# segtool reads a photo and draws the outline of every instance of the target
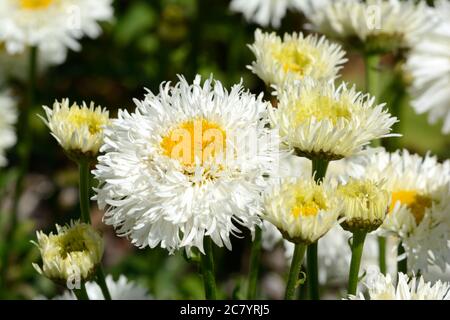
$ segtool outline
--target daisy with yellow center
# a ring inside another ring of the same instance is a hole
[[[91,225],[78,222],[73,222],[67,226],[62,226],[56,225],[57,230],[57,234],[50,233],[48,236],[41,231],[37,231],[37,243],[34,244],[40,249],[42,261],[42,267],[33,263],[34,268],[41,274],[56,282],[65,285],[66,282],[85,281],[90,279],[94,276],[96,268],[101,261],[104,248],[103,240],[99,233],[93,229]]]
[[[373,97],[358,92],[353,88],[348,89],[345,83],[336,88],[332,82],[319,81],[308,78],[299,83],[291,83],[278,92],[278,108],[271,108],[271,115],[272,125],[278,129],[290,148],[295,150],[297,154],[311,159],[336,160],[353,155],[361,151],[363,146],[367,145],[371,140],[394,135],[390,133],[392,125],[398,120],[384,109],[384,104],[376,105]]]
[[[51,133],[72,159],[77,160],[82,158],[95,159],[103,142],[103,128],[109,124],[109,112],[99,106],[96,107],[92,101],[89,107],[84,103],[80,106],[75,103],[69,107],[69,99],[64,99],[60,102],[55,102],[52,110],[46,106],[43,107],[46,114],[46,119],[42,118],[45,123],[49,128]]]
[[[360,164],[364,171],[364,176],[368,179],[383,181],[386,189],[389,193],[390,197],[388,212],[379,232],[384,235],[394,235],[400,240],[408,258],[408,269],[415,271],[426,271],[431,264],[436,264],[444,271],[449,260],[448,254],[449,246],[446,239],[450,229],[449,219],[447,214],[450,209],[450,177],[449,162],[439,163],[436,158],[429,155],[423,157],[410,153],[406,150],[390,153],[382,150],[360,159]]]
[[[256,59],[249,68],[254,73],[260,77],[267,85],[283,86],[287,81],[300,80],[306,77],[311,77],[317,79],[332,79],[337,77],[338,72],[346,61],[344,52],[339,45],[330,43],[323,37],[320,38],[316,35],[305,36],[301,33],[285,34],[283,40],[274,33],[264,33],[258,29],[255,33],[255,42],[249,46]]]

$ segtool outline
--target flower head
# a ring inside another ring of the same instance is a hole
[[[105,131],[105,143],[101,150],[106,153],[99,157],[99,163],[93,173],[100,183],[95,197],[101,208],[107,208],[104,221],[116,228],[119,235],[131,237],[131,242],[140,247],[155,247],[159,245],[171,252],[181,248],[189,249],[196,247],[203,251],[203,238],[208,235],[218,246],[231,247],[230,236],[240,233],[239,225],[254,230],[255,225],[259,224],[260,195],[266,184],[265,176],[277,166],[279,152],[279,139],[275,131],[268,128],[267,103],[262,101],[262,95],[257,97],[244,90],[240,84],[233,86],[230,91],[226,90],[219,81],[208,79],[202,84],[199,75],[191,85],[181,76],[179,82],[173,86],[169,83],[162,84],[157,95],[149,92],[143,101],[135,100],[137,107],[134,113],[120,111],[117,117]]]
[[[434,26],[433,18],[429,13],[426,3],[422,1],[417,4],[412,1],[386,0],[334,0],[307,12],[307,16],[310,20],[312,29],[352,46],[367,53],[383,53],[403,49],[408,49],[427,31]]]
[[[77,51],[80,47],[77,40],[86,35],[93,38],[98,36],[102,30],[97,22],[111,20],[113,13],[111,0],[1,0],[0,5],[0,42],[4,42],[7,50],[11,55],[22,52],[28,47],[34,46],[43,52],[58,50],[65,56],[66,47]]]
[[[316,79],[333,79],[337,77],[338,72],[346,61],[344,52],[339,45],[328,42],[323,36],[311,35],[305,36],[301,33],[285,34],[283,39],[278,36],[274,33],[263,33],[259,28],[255,33],[255,41],[250,47],[256,58],[249,69],[258,76],[268,85],[282,86],[289,81],[300,80],[306,77],[310,77]]]
[[[40,273],[56,282],[64,284],[75,279],[88,280],[93,276],[97,266],[100,263],[103,253],[104,246],[102,238],[90,225],[78,222],[73,222],[69,225],[65,226],[56,225],[57,230],[57,234],[50,233],[48,236],[41,231],[37,231],[37,241],[36,245],[40,251],[43,264],[41,268],[38,264],[33,264],[34,268]]]
[[[389,202],[389,193],[383,189],[381,185],[369,180],[362,180],[350,179],[347,183],[338,187],[337,194],[343,205],[342,217],[346,218],[341,224],[345,230],[352,231],[360,230],[366,232],[370,232],[378,228],[383,222],[385,218]]]
[[[290,148],[294,149],[298,155],[310,158],[320,158],[328,160],[335,160],[350,156],[361,151],[363,146],[367,145],[371,140],[383,137],[394,136],[390,132],[392,125],[398,120],[383,109],[385,104],[375,105],[374,98],[356,91],[354,87],[348,89],[346,84],[342,84],[336,89],[333,83],[308,79],[301,82],[290,84],[278,92],[278,109],[271,108],[271,118],[273,126],[279,129],[280,133]]]
[[[60,102],[55,102],[52,110],[46,106],[43,107],[46,114],[46,119],[42,118],[51,131],[51,133],[71,158],[76,159],[87,157],[92,159],[96,157],[103,142],[103,135],[104,127],[109,124],[109,112],[99,106],[96,107],[92,101],[89,107],[84,103],[81,107],[75,103],[69,107],[69,99],[64,99]]]
[[[17,120],[17,116],[16,103],[9,93],[0,92],[0,111],[2,115],[0,118],[0,167],[7,165],[7,160],[5,156],[5,150],[12,146],[16,143],[16,134],[14,129],[14,125]]]
[[[447,1],[436,1],[433,11],[433,16],[439,18],[439,24],[416,42],[408,56],[405,68],[406,73],[411,79],[410,91],[412,98],[411,105],[418,114],[428,113],[428,119],[431,124],[435,124],[439,120],[443,119],[442,133],[450,134],[450,93],[448,89],[450,86],[450,57],[448,53],[450,50],[450,3]]]
[[[369,275],[366,285],[368,290],[368,300],[450,300],[450,284],[445,282],[437,281],[436,283],[426,282],[422,277],[418,278],[414,277],[410,280],[407,275],[398,272],[397,284],[394,284],[393,280],[389,274],[386,276],[380,273]],[[362,292],[358,295],[348,297],[352,300],[366,300]]]
[[[331,189],[327,182],[318,185],[312,178],[308,179],[282,179],[265,193],[264,200],[265,213],[263,217],[277,227],[283,235],[284,238],[292,242],[297,243],[309,244],[314,242],[324,235],[337,221],[340,209],[338,202],[332,195]]]

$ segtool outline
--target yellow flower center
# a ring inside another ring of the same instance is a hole
[[[60,254],[64,259],[70,254],[76,252],[82,252],[88,250],[86,243],[84,239],[85,235],[84,234],[84,229],[81,227],[75,227],[68,230],[66,234],[61,235],[58,239],[58,246],[60,249]]]
[[[397,202],[399,202],[404,205],[407,206],[415,218],[416,223],[420,223],[424,216],[426,209],[432,207],[432,199],[428,196],[422,195],[413,190],[403,190],[397,191],[392,193],[392,198],[389,210],[389,212],[392,212]]]
[[[161,146],[164,155],[177,160],[186,167],[193,167],[196,163],[197,158],[202,166],[207,161],[214,160],[218,162],[225,159],[218,159],[219,156],[225,156],[226,144],[226,132],[220,125],[202,118],[187,121],[180,124],[169,132],[161,141]]]
[[[312,92],[312,94],[306,94],[302,95],[296,105],[294,119],[295,123],[300,124],[312,118],[313,117],[320,121],[327,119],[331,121],[334,125],[340,119],[345,119],[350,120],[352,113],[350,106],[352,105],[346,96],[341,96],[337,101],[335,98],[319,93]]]
[[[312,55],[303,50],[300,50],[296,44],[297,43],[287,43],[273,51],[273,55],[274,59],[282,65],[284,72],[292,72],[297,73],[303,76],[306,74],[308,69],[311,65],[313,61]]]
[[[19,0],[21,8],[24,9],[36,10],[39,9],[44,9],[51,5],[54,1],[55,0]]]
[[[306,216],[314,216],[318,214],[320,210],[326,210],[327,206],[325,197],[319,186],[315,186],[313,190],[298,190],[296,193],[294,206],[292,207],[291,214],[297,218],[300,216],[308,217]]]
[[[93,112],[86,108],[80,108],[82,109],[72,107],[68,113],[66,121],[70,122],[74,126],[77,128],[80,128],[84,126],[88,126],[88,129],[91,135],[99,134],[102,130],[102,126],[107,125],[107,120],[105,117],[98,113]]]

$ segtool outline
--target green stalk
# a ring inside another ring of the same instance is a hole
[[[310,299],[315,300],[320,300],[319,286],[318,265],[318,242],[316,242],[307,246],[307,278],[308,288]],[[327,169],[328,167],[329,161],[322,159],[312,159],[312,171],[314,178],[317,183],[321,181],[325,178]]]
[[[405,258],[397,262],[397,271],[402,273],[407,274],[407,258]],[[398,245],[397,254],[397,256],[400,256],[404,254],[405,252],[401,241]]]
[[[81,283],[81,285],[80,289],[73,290],[78,300],[89,300],[89,297],[87,293],[86,288],[84,283]]]
[[[15,232],[17,228],[18,220],[18,213],[19,201],[23,192],[23,186],[26,174],[29,167],[29,160],[31,148],[32,146],[29,122],[30,114],[30,110],[34,107],[36,99],[36,86],[38,49],[35,47],[31,47],[30,50],[28,72],[28,81],[27,104],[21,112],[18,127],[18,131],[21,135],[17,146],[19,161],[19,165],[17,178],[13,197],[13,201],[10,222],[6,232],[4,240],[5,246],[1,259],[0,287],[4,287],[6,284],[7,270],[11,247]]]
[[[79,189],[80,201],[81,219],[83,223],[91,224],[90,209],[90,198],[89,194],[90,188],[90,181],[89,160],[83,159],[78,162],[79,170]],[[111,300],[111,296],[108,288],[106,284],[105,277],[101,264],[97,269],[97,281],[106,300]]]
[[[378,236],[379,254],[379,264],[380,272],[384,275],[386,275],[386,238],[381,236],[379,238]]]
[[[89,195],[90,185],[90,181],[89,162],[86,160],[81,160],[78,162],[79,168],[79,195],[80,199],[81,219],[84,223],[91,224],[90,209],[90,199]]]
[[[216,293],[216,285],[214,271],[214,261],[212,243],[211,239],[208,237],[204,237],[204,246],[205,254],[201,256],[201,260],[200,262],[204,285],[205,295],[206,300],[217,300]]]
[[[371,94],[371,96],[374,96],[376,100],[379,98],[379,78],[380,74],[378,70],[378,66],[380,61],[380,56],[376,54],[364,54],[365,76],[365,80],[366,92]],[[372,146],[377,147],[381,145],[381,140],[375,140],[372,142]]]
[[[350,269],[349,273],[348,288],[348,295],[355,295],[356,293],[358,282],[359,272],[361,260],[364,244],[365,238],[367,233],[364,231],[353,231],[352,247],[351,245],[352,255]]]
[[[249,301],[255,299],[256,295],[257,287],[257,283],[260,265],[260,260],[262,248],[261,238],[262,234],[262,229],[256,226],[255,234],[255,238],[252,244],[250,259],[249,277],[248,281],[247,298]]]
[[[303,259],[305,254],[306,246],[302,244],[296,244],[295,247],[293,256],[290,269],[288,280],[285,293],[285,300],[294,300],[299,276]]]

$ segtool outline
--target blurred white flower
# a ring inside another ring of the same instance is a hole
[[[5,46],[7,51],[11,54],[16,54],[24,51],[27,47],[34,46],[44,53],[56,50],[65,54],[66,49],[80,50],[79,39],[86,35],[92,38],[99,36],[101,29],[98,22],[111,20],[113,15],[112,0],[1,0],[0,5],[0,40]]]
[[[16,123],[18,116],[16,106],[16,102],[11,95],[7,92],[0,92],[0,111],[1,115],[0,120],[0,167],[7,165],[7,160],[5,155],[6,149],[12,147],[16,142],[16,134],[14,126]]]
[[[407,58],[405,69],[407,76],[410,76],[412,81],[410,88],[410,92],[412,96],[411,104],[418,114],[428,113],[428,119],[431,124],[435,124],[439,120],[443,119],[443,123],[442,132],[446,134],[450,133],[450,35],[450,2],[441,0],[436,2],[433,16],[439,18],[439,24],[429,32],[424,35],[420,40],[416,42]]]

